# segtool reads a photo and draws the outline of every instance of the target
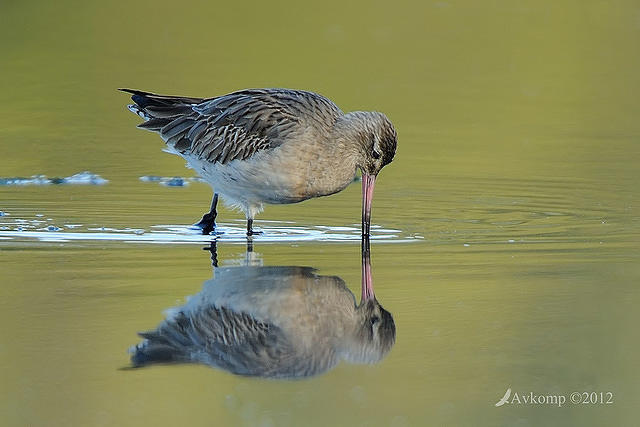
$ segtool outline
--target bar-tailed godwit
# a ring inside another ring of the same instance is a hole
[[[314,92],[286,89],[248,89],[213,98],[196,98],[159,95],[135,90],[121,89],[132,94],[133,105],[128,108],[146,120],[137,127],[159,133],[171,152],[179,155],[213,187],[214,194],[210,210],[197,225],[206,235],[215,228],[216,208],[219,194],[227,205],[239,208],[245,213],[247,220],[247,234],[251,236],[253,219],[262,210],[265,203],[275,204],[294,203],[339,192],[352,182],[358,168],[362,173],[362,234],[369,235],[372,196],[376,177],[382,168],[393,160],[397,144],[396,131],[388,118],[382,113],[357,111],[344,114],[332,101]]]

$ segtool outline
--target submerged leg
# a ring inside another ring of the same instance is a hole
[[[204,249],[202,250],[207,250],[209,251],[211,256],[212,266],[217,268],[218,266],[217,251],[217,240],[216,242],[215,240],[211,242],[210,246],[202,248]]]
[[[193,226],[203,229],[202,230],[202,234],[207,235],[211,233],[215,228],[215,221],[217,214],[216,208],[218,200],[218,194],[214,193],[211,204],[210,212],[204,215],[200,221]]]

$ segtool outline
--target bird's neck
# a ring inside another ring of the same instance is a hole
[[[352,158],[359,168],[363,165],[368,143],[370,142],[372,133],[370,117],[371,113],[367,112],[357,111],[348,113],[343,115],[335,122],[333,130],[333,140],[335,141],[336,149],[340,151],[339,155],[343,158]]]
[[[356,309],[353,314],[346,323],[338,350],[340,358],[350,363],[366,363],[367,356],[366,355],[369,345],[370,337],[366,334],[365,329],[368,322],[363,316],[362,310]]]

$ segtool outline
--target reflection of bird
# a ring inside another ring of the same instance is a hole
[[[299,202],[314,197],[329,195],[340,191],[353,181],[356,170],[360,168],[363,174],[363,234],[369,234],[370,210],[375,178],[383,166],[391,162],[395,154],[397,139],[394,127],[384,114],[376,112],[353,112],[345,114],[329,99],[311,92],[286,89],[254,89],[244,90],[213,98],[195,98],[164,96],[135,90],[121,89],[133,94],[130,109],[146,120],[138,127],[159,133],[167,144],[168,150],[183,157],[215,190],[210,212],[197,224],[206,235],[214,229],[218,192],[230,206],[241,208],[247,217],[247,232],[251,235],[254,216],[262,210],[264,203],[278,204]]]
[[[132,364],[137,367],[155,363],[179,363],[190,362],[203,363],[241,375],[281,378],[305,377],[322,373],[333,367],[341,360],[356,363],[374,363],[382,359],[393,346],[395,339],[395,326],[392,316],[376,302],[369,280],[365,298],[356,306],[354,297],[340,278],[333,276],[320,276],[310,267],[224,267],[216,269],[215,277],[205,283],[201,292],[190,298],[184,306],[170,310],[166,319],[153,331],[141,333],[145,341],[132,348]]]

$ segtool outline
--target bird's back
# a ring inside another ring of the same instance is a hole
[[[237,159],[246,160],[261,151],[271,149],[292,141],[310,128],[316,128],[320,134],[332,128],[336,120],[342,113],[334,103],[325,97],[312,92],[288,89],[248,89],[213,98],[198,98],[165,96],[135,90],[123,89],[131,94],[135,104],[128,107],[146,120],[138,127],[159,133],[171,150],[186,157],[195,158],[212,163],[225,164]]]
[[[288,378],[315,375],[325,371],[337,363],[336,350],[332,344],[332,333],[339,319],[331,311],[341,305],[353,307],[353,297],[340,278],[329,276],[317,276],[313,269],[305,267],[231,267],[218,269],[215,278],[206,282],[201,292],[190,298],[186,305],[168,311],[168,317],[154,330],[141,333],[144,341],[131,349],[133,366],[140,367],[156,363],[203,363],[243,375]],[[328,300],[333,303],[327,305],[320,302]]]
[[[311,198],[335,193],[346,187],[355,175],[355,160],[335,151],[342,146],[334,142],[333,133],[337,121],[344,115],[334,103],[325,97],[312,92],[287,89],[248,89],[213,98],[195,98],[166,96],[132,90],[124,90],[131,93],[135,105],[129,105],[129,109],[145,119],[138,127],[158,133],[165,141],[169,151],[179,155],[219,193],[227,205],[242,209],[249,219],[262,210],[263,203],[277,204],[298,202]]]

